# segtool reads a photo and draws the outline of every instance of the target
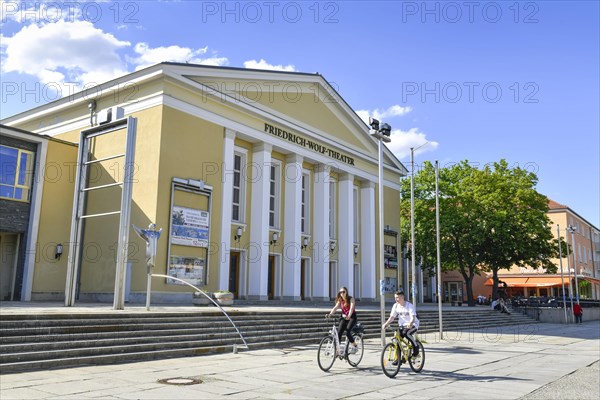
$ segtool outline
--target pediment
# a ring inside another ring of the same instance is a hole
[[[369,134],[368,128],[354,111],[320,74],[288,73],[283,72],[225,68],[214,68],[199,66],[193,66],[177,72],[184,78],[200,84],[209,93],[223,102],[242,103],[262,112],[289,122],[293,125],[301,126],[321,137],[325,137],[336,142],[341,146],[350,148],[376,160],[378,156],[377,142]],[[386,147],[384,157],[384,163],[405,173],[405,169]]]

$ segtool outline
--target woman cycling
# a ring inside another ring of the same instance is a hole
[[[340,306],[342,314],[341,315],[338,328],[338,339],[341,344],[341,338],[345,330],[349,342],[353,345],[349,347],[348,353],[356,353],[358,349],[351,332],[352,328],[356,325],[357,317],[355,310],[355,299],[349,295],[346,287],[342,287],[338,292],[336,296],[336,302],[332,310],[325,317],[331,317]]]

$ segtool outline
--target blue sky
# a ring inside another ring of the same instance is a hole
[[[565,204],[594,225],[600,228],[600,42],[600,10],[598,1],[426,1],[183,1],[21,2],[1,1],[2,118],[12,115],[56,98],[57,87],[64,94],[91,82],[101,82],[163,60],[235,67],[275,69],[321,73],[362,117],[375,114],[394,128],[390,147],[402,162],[408,165],[408,148],[430,142],[416,153],[416,162],[439,160],[442,166],[466,159],[481,166],[505,158],[509,163],[534,171],[539,177],[538,190],[559,203]]]

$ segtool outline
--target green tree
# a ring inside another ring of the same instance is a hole
[[[497,297],[498,285],[498,270],[508,269],[513,265],[537,268],[543,267],[550,272],[556,272],[556,266],[551,261],[558,253],[557,242],[553,238],[550,221],[547,216],[548,206],[547,198],[536,191],[537,175],[518,167],[510,169],[505,159],[478,170],[466,160],[439,170],[440,244],[443,271],[459,270],[466,284],[469,305],[474,305],[472,283],[474,276],[491,271],[494,279],[493,296]],[[415,250],[424,270],[432,270],[436,264],[435,203],[435,173],[433,164],[426,162],[423,168],[414,177],[415,219]],[[402,195],[401,211],[403,218],[403,237],[410,237],[410,180],[404,180],[401,187]]]

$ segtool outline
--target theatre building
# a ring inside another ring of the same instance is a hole
[[[2,264],[1,274],[16,277],[2,293],[15,300],[64,300],[68,306],[82,301],[113,301],[117,295],[130,302],[142,302],[146,299],[147,277],[146,242],[135,234],[133,225],[146,229],[152,223],[161,231],[152,273],[166,276],[152,278],[152,302],[189,304],[194,290],[182,281],[207,291],[232,291],[237,299],[268,301],[330,300],[343,285],[358,299],[373,300],[379,297],[381,279],[392,292],[404,278],[397,270],[397,233],[399,225],[399,183],[407,169],[383,146],[383,226],[378,225],[378,143],[365,124],[321,75],[166,63],[162,63],[2,120],[3,126],[20,134],[18,141],[2,131],[2,151],[31,155],[27,165],[15,164],[12,179],[3,177],[2,204],[13,202],[27,209],[27,228],[21,226],[21,245],[13,235],[8,242],[23,249],[18,260]],[[384,277],[380,274],[379,249],[386,247]],[[18,198],[7,196],[12,187],[29,191]],[[19,187],[19,172],[31,178]],[[379,240],[379,231],[385,231],[383,247]],[[37,147],[25,143],[47,143]]]

